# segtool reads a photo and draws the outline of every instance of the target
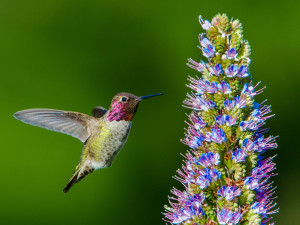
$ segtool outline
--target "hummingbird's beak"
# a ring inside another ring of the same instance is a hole
[[[150,95],[139,97],[141,98],[135,99],[137,100],[141,100],[152,97],[156,96],[163,95],[163,93],[159,93],[157,94]]]

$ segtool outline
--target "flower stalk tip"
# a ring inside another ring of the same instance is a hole
[[[184,106],[192,110],[188,117],[186,133],[182,142],[191,149],[185,154],[184,164],[175,178],[183,184],[185,190],[172,189],[173,196],[169,198],[169,206],[165,206],[165,221],[174,224],[194,225],[199,224],[215,225],[220,224],[242,224],[247,225],[270,224],[271,215],[279,211],[276,207],[273,184],[270,180],[274,175],[275,165],[272,157],[266,158],[263,152],[277,147],[274,136],[265,136],[267,129],[263,128],[267,119],[271,118],[271,107],[255,101],[255,96],[262,93],[264,88],[258,88],[259,83],[254,86],[249,70],[251,49],[248,41],[243,39],[243,29],[239,20],[229,20],[225,14],[218,14],[211,21],[205,20],[200,16],[199,21],[205,33],[199,35],[199,48],[206,59],[205,61],[188,60],[188,66],[202,74],[202,78],[189,76],[187,85],[191,90],[184,102]]]

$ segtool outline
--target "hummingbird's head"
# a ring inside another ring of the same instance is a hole
[[[139,97],[129,93],[121,92],[123,93],[117,93],[112,100],[110,107],[107,114],[107,119],[110,121],[122,121],[120,120],[130,121],[132,120],[137,110],[139,103],[144,99],[155,96],[162,95],[162,93],[158,94]]]

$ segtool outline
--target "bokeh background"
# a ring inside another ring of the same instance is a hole
[[[183,132],[186,109],[180,107],[188,89],[185,85],[187,76],[197,74],[185,65],[189,57],[199,60],[202,54],[197,48],[197,35],[202,31],[198,21],[198,14],[209,20],[219,12],[225,12],[231,17],[238,18],[243,23],[245,38],[249,40],[252,47],[251,73],[255,81],[261,80],[267,88],[259,99],[267,98],[277,116],[267,121],[272,135],[280,135],[278,142],[280,147],[272,152],[277,158],[279,176],[274,180],[278,186],[277,190],[280,213],[275,216],[278,224],[299,224],[300,219],[299,174],[299,102],[299,1],[290,0],[280,1],[209,1],[189,0],[185,1],[129,0],[100,1],[96,0],[79,1],[71,0],[30,0],[24,1],[2,0],[0,4],[0,103],[1,146],[0,169],[1,173],[0,192],[0,224],[44,225],[51,224],[101,224],[105,225],[126,224],[136,225],[145,224],[165,224],[162,220],[163,205],[167,204],[167,196],[172,186],[181,187],[179,183],[172,178],[182,163],[182,155],[187,149],[179,140],[184,137]],[[150,99],[142,103],[135,118],[129,140],[111,168],[97,171],[73,187],[68,194],[63,194],[62,189],[71,175],[81,153],[82,143],[71,137],[24,124],[14,119],[11,114],[21,109],[39,107],[69,110],[87,113],[96,105],[109,106],[112,96],[122,90],[140,95],[164,92],[164,96]]]

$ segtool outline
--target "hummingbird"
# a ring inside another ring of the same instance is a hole
[[[114,160],[126,142],[131,129],[131,125],[134,115],[136,114],[139,103],[143,100],[152,97],[162,95],[162,93],[139,97],[129,93],[122,92],[114,96],[108,110],[99,106],[95,107],[92,111],[92,116],[76,112],[51,109],[46,109],[38,108],[28,109],[16,112],[13,116],[17,119],[29,124],[70,135],[78,139],[84,143],[82,152],[79,163],[76,167],[74,172],[63,191],[65,193],[76,183],[84,178],[95,170],[112,166]]]

